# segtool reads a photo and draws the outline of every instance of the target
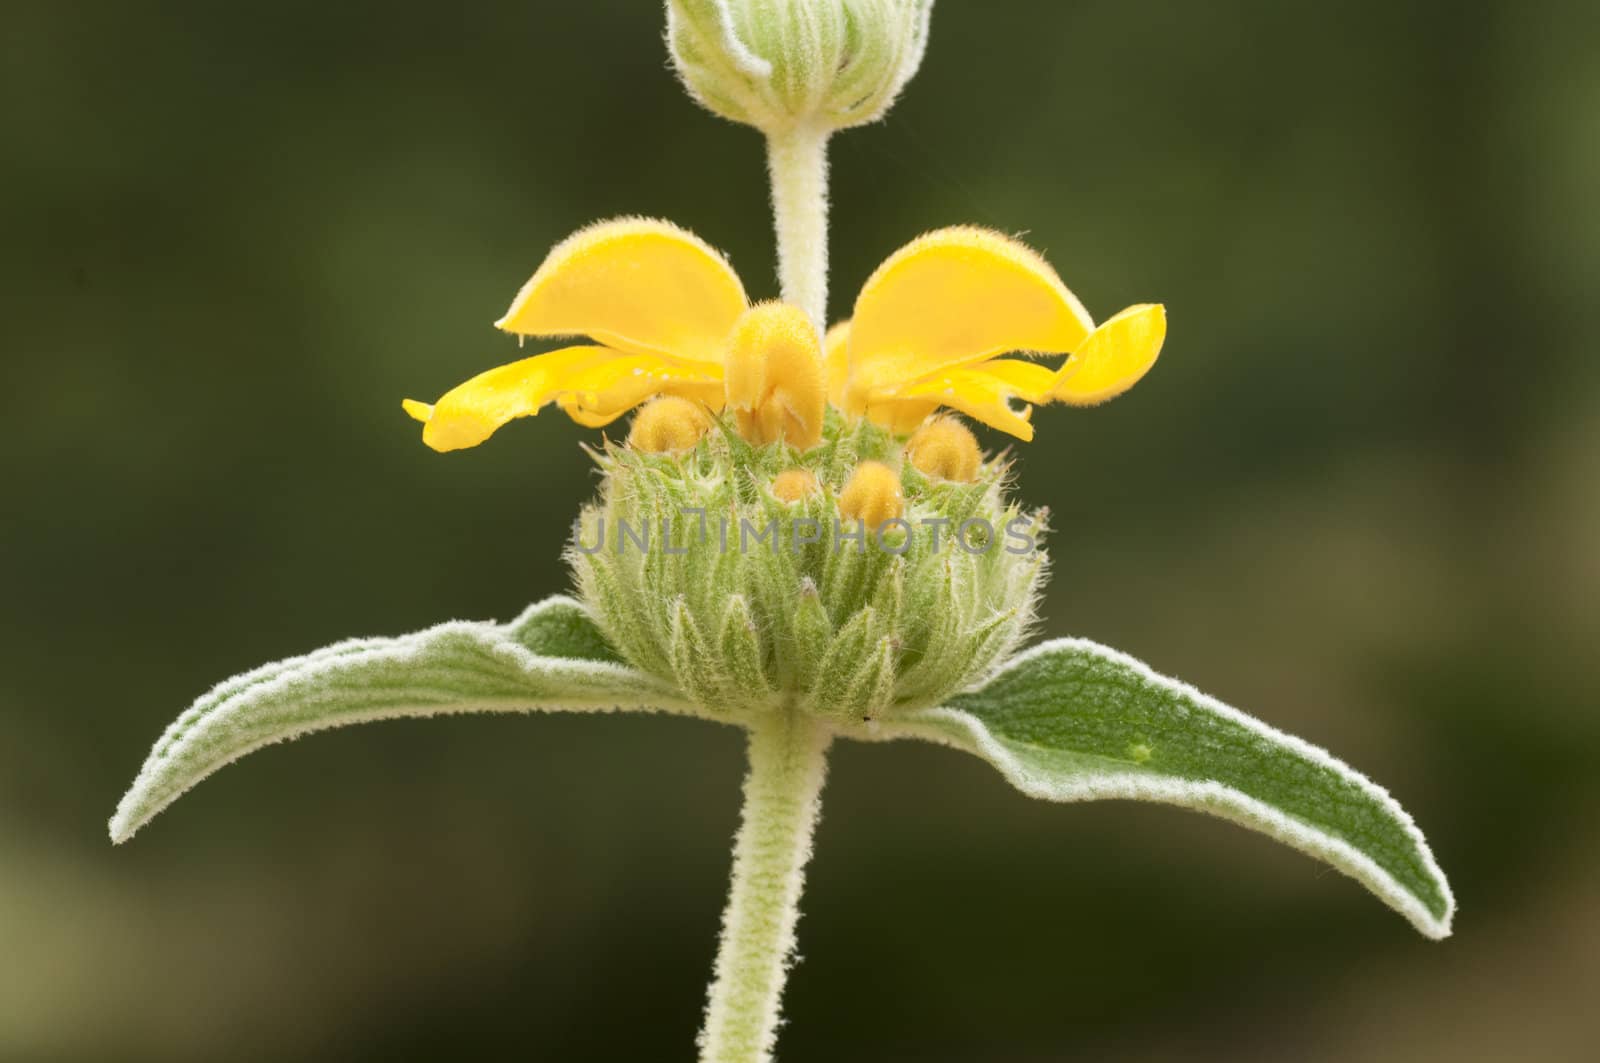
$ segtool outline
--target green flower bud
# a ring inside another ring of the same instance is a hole
[[[868,722],[936,704],[987,676],[1019,644],[1031,622],[1047,559],[1038,544],[1043,522],[1004,497],[1004,467],[986,462],[967,483],[930,477],[904,458],[902,442],[869,422],[850,424],[830,408],[819,445],[802,452],[783,442],[754,446],[742,438],[728,413],[691,449],[669,453],[613,443],[596,456],[604,474],[599,498],[582,512],[569,553],[581,594],[614,647],[631,663],[669,682],[711,711],[743,715],[788,708],[837,719]],[[847,500],[851,484],[890,477],[898,506],[874,527]],[[788,489],[803,478],[807,491]]]
[[[919,66],[926,44],[932,0],[667,0],[668,42],[674,65],[690,94],[710,111],[771,133],[798,123],[837,129],[871,122],[882,116]]]

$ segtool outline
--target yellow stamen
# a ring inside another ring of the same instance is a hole
[[[727,405],[735,411],[741,434],[756,445],[784,441],[804,451],[820,442],[826,395],[821,352],[815,330],[805,312],[786,304],[771,302],[752,307],[738,320],[727,342],[724,370]]]
[[[796,468],[784,471],[774,478],[772,489],[774,496],[787,503],[792,503],[819,492],[818,483],[813,473],[806,469]]]
[[[885,522],[899,517],[903,511],[903,496],[898,474],[886,464],[874,461],[865,461],[854,470],[839,498],[839,512],[844,519],[860,519],[868,529],[879,529]]]
[[[702,405],[677,396],[665,396],[651,400],[634,415],[627,442],[636,449],[649,453],[658,453],[682,451],[694,447],[712,424],[710,416]]]
[[[967,427],[954,418],[942,417],[929,422],[917,431],[907,443],[906,453],[913,466],[925,474],[943,480],[966,483],[972,482],[976,477],[981,464],[981,454],[976,437]]]

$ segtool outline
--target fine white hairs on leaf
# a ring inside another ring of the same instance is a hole
[[[1113,798],[1160,802],[1206,812],[1254,829],[1327,863],[1359,881],[1431,939],[1448,937],[1456,904],[1447,881],[1415,822],[1385,790],[1317,746],[1278,730],[1175,679],[1159,675],[1134,658],[1084,639],[1061,639],[1040,644],[1014,658],[980,688],[952,699],[948,705],[889,720],[868,739],[919,738],[962,749],[991,762],[1018,790],[1041,799],[1068,802]]]
[[[661,682],[613,660],[583,606],[568,597],[556,597],[535,605],[508,624],[454,621],[401,637],[354,639],[255,669],[221,683],[197,700],[158,740],[108,825],[112,839],[120,843],[207,775],[258,748],[324,729],[375,720],[477,712],[603,711],[658,711],[695,715],[701,712]]]

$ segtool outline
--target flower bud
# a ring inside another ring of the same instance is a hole
[[[793,503],[818,492],[819,486],[815,475],[807,469],[793,468],[780,473],[773,481],[772,489],[774,496],[787,503]]]
[[[667,0],[668,45],[676,70],[693,98],[716,114],[769,132],[802,123],[837,129],[871,122],[882,116],[919,66],[926,43],[932,0]]]
[[[887,521],[900,517],[903,511],[903,496],[899,476],[886,464],[875,461],[865,461],[858,466],[846,484],[839,498],[839,512],[844,519],[860,519],[868,529],[877,529]]]
[[[786,447],[751,447],[731,431],[710,431],[686,460],[662,461],[638,447],[609,444],[595,455],[602,471],[599,497],[581,514],[569,554],[579,592],[618,655],[711,711],[733,715],[797,711],[854,725],[936,705],[994,671],[1028,631],[1045,567],[1042,520],[1006,499],[1002,468],[981,465],[972,483],[939,482],[900,464],[904,441],[876,425],[828,417],[819,446],[800,467]]]
[[[933,478],[970,484],[976,477],[981,463],[981,454],[975,435],[959,421],[949,417],[940,417],[926,423],[913,434],[906,444],[906,457],[916,469]]]
[[[677,396],[666,396],[655,399],[640,409],[633,419],[628,438],[629,445],[648,454],[687,450],[695,446],[711,425],[710,416],[701,405]]]
[[[758,446],[782,440],[803,451],[815,446],[821,437],[826,401],[826,390],[821,350],[816,332],[805,312],[784,303],[766,302],[747,309],[732,331],[724,361],[726,405],[735,412],[741,436]]]

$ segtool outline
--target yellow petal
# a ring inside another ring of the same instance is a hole
[[[720,411],[722,402],[721,372],[715,367],[706,367],[703,371],[687,369],[677,363],[668,363],[653,355],[629,355],[621,356],[554,383],[548,397],[582,424],[592,427],[607,423],[653,397],[664,394],[678,395]]]
[[[824,357],[828,399],[835,407],[843,409],[845,405],[845,391],[849,367],[848,363],[849,341],[851,322],[847,320],[836,324],[824,336]]]
[[[626,217],[584,228],[554,248],[496,325],[509,332],[534,336],[587,335],[608,346],[634,354],[648,353],[683,362],[720,363],[725,337],[747,305],[738,276],[719,253],[689,232],[663,221]]]
[[[1166,319],[1164,307],[1158,304],[1139,304],[1125,309],[1102,323],[1064,364],[1057,376],[1051,395],[1056,400],[1075,405],[1091,405],[1109,400],[1132,387],[1156,363],[1166,335]]]
[[[955,369],[933,375],[901,391],[903,397],[931,399],[957,410],[989,426],[1027,441],[1033,438],[1030,407],[1014,408],[1013,402],[1019,400],[1025,403],[1045,401],[1057,376],[1045,366],[1014,359],[997,359],[971,367]]]
[[[621,383],[601,391],[585,391],[566,393],[556,398],[557,404],[579,425],[593,428],[606,426],[636,406],[657,396],[675,396],[693,403],[711,413],[721,412],[723,404],[723,386],[720,380],[675,375],[670,382],[650,387]]]
[[[1031,440],[1032,430],[1024,416],[1009,412],[1008,400],[1016,399],[1029,403],[1048,402],[1058,374],[1042,365],[1017,359],[995,359],[973,366],[934,373],[894,389],[892,396],[875,396],[864,410],[868,419],[901,435],[912,433],[942,404],[965,410],[975,408],[987,411],[980,419],[993,426]],[[964,400],[957,395],[958,391],[966,393]]]
[[[934,372],[978,362],[1012,351],[1063,353],[1077,349],[1093,328],[1089,315],[1045,260],[1022,244],[998,233],[973,227],[955,227],[926,234],[891,255],[868,280],[856,302],[850,338],[848,410],[856,413],[874,394]]]
[[[714,396],[720,397],[720,381],[708,382],[698,375],[685,374],[681,366],[645,356],[624,354],[604,347],[575,346],[530,357],[486,371],[453,388],[432,406],[409,399],[403,404],[408,414],[424,422],[423,441],[440,452],[476,446],[512,419],[533,415],[545,404],[558,400],[578,422],[593,425],[607,423],[639,402],[663,391],[703,391],[709,388]]]
[[[907,435],[915,431],[937,408],[939,404],[936,400],[890,398],[869,403],[863,412],[871,422],[887,429],[895,435]]]
[[[989,378],[993,383],[985,384],[1028,403],[1047,402],[1059,375],[1043,365],[1018,359],[994,359],[968,368],[962,372],[966,378],[982,377]]]
[[[586,428],[602,428],[612,423],[625,414],[627,410],[615,411],[603,413],[587,410],[569,400],[560,407],[575,423]]]

